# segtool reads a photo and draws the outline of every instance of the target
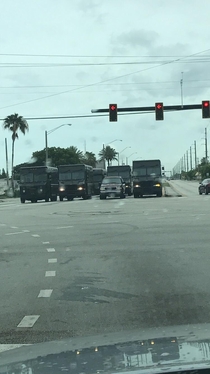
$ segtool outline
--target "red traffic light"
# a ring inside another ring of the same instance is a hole
[[[163,103],[155,103],[155,116],[156,120],[163,120],[164,118],[164,116]]]
[[[109,104],[109,121],[112,122],[116,122],[117,120],[117,115],[118,113],[117,108],[117,104]]]
[[[202,118],[210,118],[210,102],[206,100],[204,101],[202,101]]]

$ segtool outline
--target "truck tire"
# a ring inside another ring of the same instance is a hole
[[[25,203],[25,199],[23,198],[20,199],[21,203]]]
[[[59,196],[59,200],[62,201],[63,201],[63,196]]]
[[[134,198],[138,198],[140,196],[138,194],[134,193]]]

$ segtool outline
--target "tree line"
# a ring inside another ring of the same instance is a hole
[[[118,159],[118,154],[114,148],[107,146],[100,150],[98,154],[98,159],[93,152],[86,152],[84,153],[74,146],[71,146],[66,148],[54,147],[48,148],[48,157],[50,161],[50,165],[53,166],[68,164],[84,163],[96,167],[97,160],[99,161],[106,160],[108,164],[112,161]],[[24,163],[14,166],[15,144],[19,137],[19,133],[25,135],[29,131],[29,127],[28,123],[24,117],[15,113],[6,117],[3,122],[3,128],[11,133],[12,142],[11,165],[11,174],[12,188],[14,192],[14,180],[19,172],[20,166],[27,166],[32,163],[35,166],[41,166],[46,165],[46,150],[44,149],[38,151],[32,152],[32,158],[30,163]],[[5,170],[3,174],[6,178]]]
[[[205,156],[203,159],[202,157],[200,164],[198,164],[196,168],[189,170],[190,171],[181,170],[181,172],[179,175],[175,175],[175,177],[180,177],[181,179],[190,180],[202,179],[202,180],[206,178],[210,178],[210,163],[206,160]]]

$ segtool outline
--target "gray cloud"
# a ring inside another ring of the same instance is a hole
[[[145,49],[147,50],[151,48],[153,46],[155,46],[155,44],[158,39],[158,33],[154,31],[149,31],[142,29],[140,30],[133,30],[126,32],[124,32],[116,37],[115,38],[113,33],[111,38],[112,46],[112,50],[113,54],[125,54],[129,51],[132,55],[132,49],[134,49],[136,55],[141,54],[142,54],[142,48],[144,49],[144,53],[145,53]]]

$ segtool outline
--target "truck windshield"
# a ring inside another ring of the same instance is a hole
[[[20,183],[31,183],[42,182],[46,182],[47,178],[47,175],[45,171],[43,170],[35,170],[31,171],[25,171],[21,173],[20,178]]]
[[[121,183],[120,177],[119,179],[117,178],[105,178],[102,183],[105,184],[114,183],[118,184]]]
[[[33,173],[31,172],[27,173],[25,173],[20,175],[20,183],[32,183],[33,181]]]
[[[108,172],[109,176],[114,176],[118,175],[122,177],[123,178],[129,178],[130,174],[129,170],[125,171],[127,170],[116,170],[114,171],[115,170],[111,171]]]
[[[85,171],[81,170],[76,171],[78,170],[73,171],[67,170],[63,170],[59,172],[59,179],[63,181],[72,180],[84,179],[84,172]]]
[[[101,174],[96,174],[94,175],[93,176],[93,181],[95,182],[99,182],[105,177]]]
[[[150,166],[152,167],[144,168],[135,168],[133,171],[133,176],[159,176],[161,175],[161,171],[159,167],[153,166],[155,167]]]

